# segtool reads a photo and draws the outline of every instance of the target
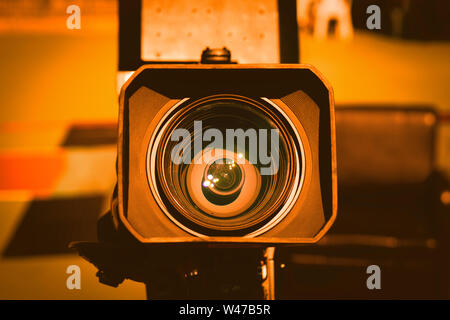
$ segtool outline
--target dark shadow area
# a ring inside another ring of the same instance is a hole
[[[12,257],[70,253],[74,252],[68,248],[68,244],[75,239],[89,239],[94,242],[97,238],[96,233],[97,220],[101,210],[104,199],[103,195],[93,195],[89,196],[81,196],[69,198],[57,198],[45,200],[33,200],[25,213],[10,241],[3,253],[4,258]]]

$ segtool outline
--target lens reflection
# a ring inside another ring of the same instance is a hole
[[[235,164],[233,160],[229,159],[221,159],[217,161],[210,165],[206,172],[207,181],[211,182],[210,188],[214,188],[222,193],[222,194],[234,192],[241,184],[243,180],[242,172],[239,166]]]

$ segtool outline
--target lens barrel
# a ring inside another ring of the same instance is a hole
[[[252,98],[234,95],[215,95],[194,99],[189,99],[173,107],[162,119],[155,131],[148,147],[147,166],[147,175],[150,188],[160,207],[171,220],[190,233],[200,236],[253,236],[266,231],[278,223],[292,202],[295,202],[302,186],[302,179],[304,168],[302,140],[281,109],[260,98]]]

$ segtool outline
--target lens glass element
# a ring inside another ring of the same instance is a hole
[[[279,217],[285,215],[291,203],[297,199],[302,182],[302,174],[304,170],[303,145],[296,130],[282,110],[262,99],[254,99],[233,95],[218,95],[194,100],[188,100],[173,107],[159,123],[149,145],[147,161],[147,173],[151,190],[163,210],[171,220],[187,231],[196,235],[219,236],[252,236],[269,228],[279,222]]]

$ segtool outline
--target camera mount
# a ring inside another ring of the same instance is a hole
[[[117,287],[126,279],[144,283],[146,287],[147,299],[262,299],[271,300],[275,298],[274,261],[274,248],[270,247],[263,250],[254,248],[191,246],[182,245],[170,246],[121,246],[105,243],[81,242],[71,243],[71,248],[76,249],[80,255],[98,268],[97,276],[100,282],[106,285]]]

